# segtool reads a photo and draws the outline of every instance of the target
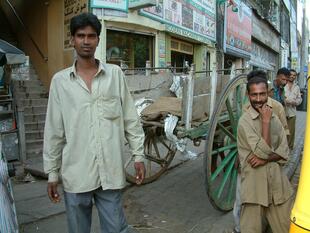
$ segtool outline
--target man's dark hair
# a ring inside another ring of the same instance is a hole
[[[71,19],[70,26],[70,30],[71,36],[74,36],[77,30],[83,28],[87,26],[91,26],[96,32],[98,37],[100,35],[101,31],[101,24],[96,15],[95,15],[91,13],[82,13],[82,14],[75,16]]]
[[[284,67],[281,68],[277,71],[277,75],[281,75],[282,74],[286,76],[289,76],[290,74],[290,70]]]
[[[297,75],[297,71],[294,69],[290,69],[290,72],[295,72]]]
[[[253,70],[255,71],[251,71],[247,76],[247,90],[249,93],[250,87],[253,84],[265,83],[267,89],[268,89],[268,85],[267,76],[266,72],[265,72],[262,70]]]

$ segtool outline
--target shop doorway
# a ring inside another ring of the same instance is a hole
[[[175,67],[175,72],[184,72],[186,68],[184,68],[188,65],[189,67],[193,62],[193,54],[194,48],[193,44],[179,40],[175,39],[171,39],[171,66],[174,67]]]
[[[171,65],[174,67],[176,67],[177,72],[181,72],[182,71],[182,67],[186,67],[186,63],[190,66],[192,64],[193,60],[193,55],[191,55],[179,52],[173,51],[171,51]]]

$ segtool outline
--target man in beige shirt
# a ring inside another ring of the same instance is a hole
[[[121,199],[121,190],[125,185],[125,179],[122,153],[123,155],[124,138],[126,138],[134,158],[135,162],[137,184],[141,184],[144,178],[145,169],[144,164],[144,134],[134,104],[127,87],[123,73],[119,67],[115,65],[105,64],[94,58],[94,54],[99,41],[101,26],[100,22],[96,16],[90,13],[85,13],[71,18],[70,29],[72,38],[71,42],[75,49],[77,55],[77,59],[72,66],[55,74],[51,82],[44,136],[44,169],[48,176],[48,195],[52,202],[59,203],[60,197],[57,189],[60,173],[63,183],[69,233],[90,233],[93,200],[97,208],[101,226],[101,232],[109,232],[128,233],[128,228],[123,211]]]
[[[251,105],[243,114],[239,121],[238,130],[238,151],[241,168],[241,199],[242,207],[240,224],[241,226],[241,232],[252,233],[262,233],[262,219],[266,218],[274,233],[285,233],[289,231],[289,217],[292,204],[292,199],[293,191],[287,177],[282,170],[282,166],[288,158],[289,149],[288,149],[285,131],[279,119],[273,112],[271,106],[271,102],[268,98],[268,87],[267,80],[258,76],[252,78],[248,81],[247,88],[249,98]]]
[[[289,127],[290,137],[289,135],[288,140],[289,148],[292,150],[294,147],[295,134],[296,116],[296,106],[300,105],[302,101],[300,90],[299,86],[295,83],[295,79],[297,78],[297,72],[291,68],[290,72],[290,76],[287,83],[285,87],[285,108],[288,126]]]

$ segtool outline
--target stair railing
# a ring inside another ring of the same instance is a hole
[[[29,38],[40,55],[45,62],[49,61],[48,60],[48,57],[43,54],[43,53],[36,42],[35,41],[29,32],[28,28],[27,27],[24,23],[23,21],[16,11],[14,7],[9,0],[6,0],[6,2],[21,25],[26,34]]]

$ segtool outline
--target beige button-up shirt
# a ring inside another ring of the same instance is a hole
[[[289,151],[287,143],[286,134],[282,125],[278,117],[273,113],[270,125],[271,147],[268,145],[262,137],[262,123],[258,112],[251,106],[243,113],[239,121],[237,139],[238,151],[241,168],[241,203],[253,203],[268,207],[268,205],[272,203],[277,205],[283,203],[291,197],[293,193],[292,188],[287,177],[282,170],[282,164],[288,159]],[[277,162],[269,162],[265,165],[253,169],[247,161],[248,157],[253,154],[263,159],[267,159],[271,153],[276,153],[284,159]],[[270,107],[270,100],[268,100],[268,104]]]
[[[99,69],[92,81],[91,93],[85,83],[77,73],[74,65],[55,74],[51,82],[45,127],[43,156],[44,160],[44,171],[49,175],[49,182],[58,181],[59,172],[61,175],[65,191],[76,193],[91,191],[101,186],[105,189],[119,189],[125,187],[125,182],[123,154],[124,139],[126,138],[136,163],[144,160],[144,134],[131,96],[128,90],[122,70],[117,65],[105,64],[98,62]]]
[[[299,86],[297,84],[293,83],[292,87],[290,89],[288,85],[285,86],[285,107],[286,115],[287,117],[291,117],[296,116],[296,106],[300,105],[302,101],[300,90]]]

